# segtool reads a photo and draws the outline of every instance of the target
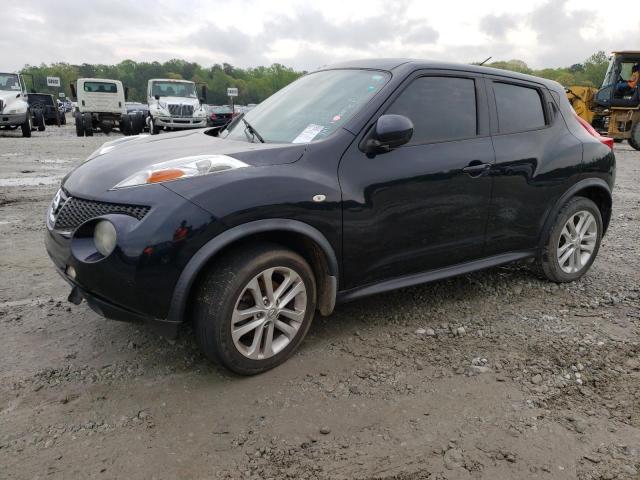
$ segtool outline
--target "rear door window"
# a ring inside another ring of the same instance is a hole
[[[385,113],[403,115],[411,119],[414,125],[414,131],[410,144],[419,144],[453,140],[473,137],[477,135],[477,115],[475,81],[467,78],[430,76],[415,79],[399,96]]]
[[[534,88],[511,84],[498,82],[494,82],[493,87],[497,109],[499,129],[500,133],[511,133],[538,129],[546,126],[545,116],[541,96],[538,90]]]

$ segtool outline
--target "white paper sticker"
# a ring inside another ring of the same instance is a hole
[[[11,88],[13,90],[20,90],[20,86],[18,85],[12,85]]]
[[[307,143],[313,140],[324,128],[324,126],[315,124],[309,124],[291,143]]]

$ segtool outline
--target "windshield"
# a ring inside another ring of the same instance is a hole
[[[19,75],[7,73],[0,73],[0,90],[19,91],[21,90],[20,84],[18,76]]]
[[[243,117],[267,143],[306,143],[328,137],[361,109],[384,85],[391,76],[386,72],[363,70],[329,70],[306,75],[276,93],[247,113]],[[237,140],[256,141],[243,121],[236,121],[222,133],[220,137]]]
[[[151,96],[155,97],[157,95],[161,97],[171,96],[180,97],[186,97],[197,98],[195,84],[183,82],[159,81],[154,81],[152,84],[152,92]]]

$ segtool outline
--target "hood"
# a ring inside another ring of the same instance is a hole
[[[264,166],[289,163],[293,163],[301,158],[306,148],[304,144],[266,144],[227,140],[206,134],[206,128],[166,134],[124,137],[114,141],[106,143],[87,160],[67,175],[63,181],[64,188],[72,194],[92,198],[101,193],[109,190],[126,178],[157,163],[190,156],[220,154],[232,157],[253,166]],[[108,150],[100,155],[101,150]]]
[[[197,98],[183,97],[178,97],[168,96],[166,97],[160,97],[160,102],[171,104],[176,104],[191,105],[195,107],[199,106],[201,104]]]
[[[0,99],[5,107],[6,106],[10,105],[16,101],[25,102],[25,98],[22,94],[22,92],[18,90],[14,91],[6,90],[0,90]],[[18,94],[21,97],[17,97]]]

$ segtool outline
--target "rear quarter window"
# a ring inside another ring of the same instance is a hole
[[[541,96],[538,90],[534,88],[504,83],[494,82],[493,87],[496,103],[500,133],[511,133],[538,129],[546,126],[545,116]]]

